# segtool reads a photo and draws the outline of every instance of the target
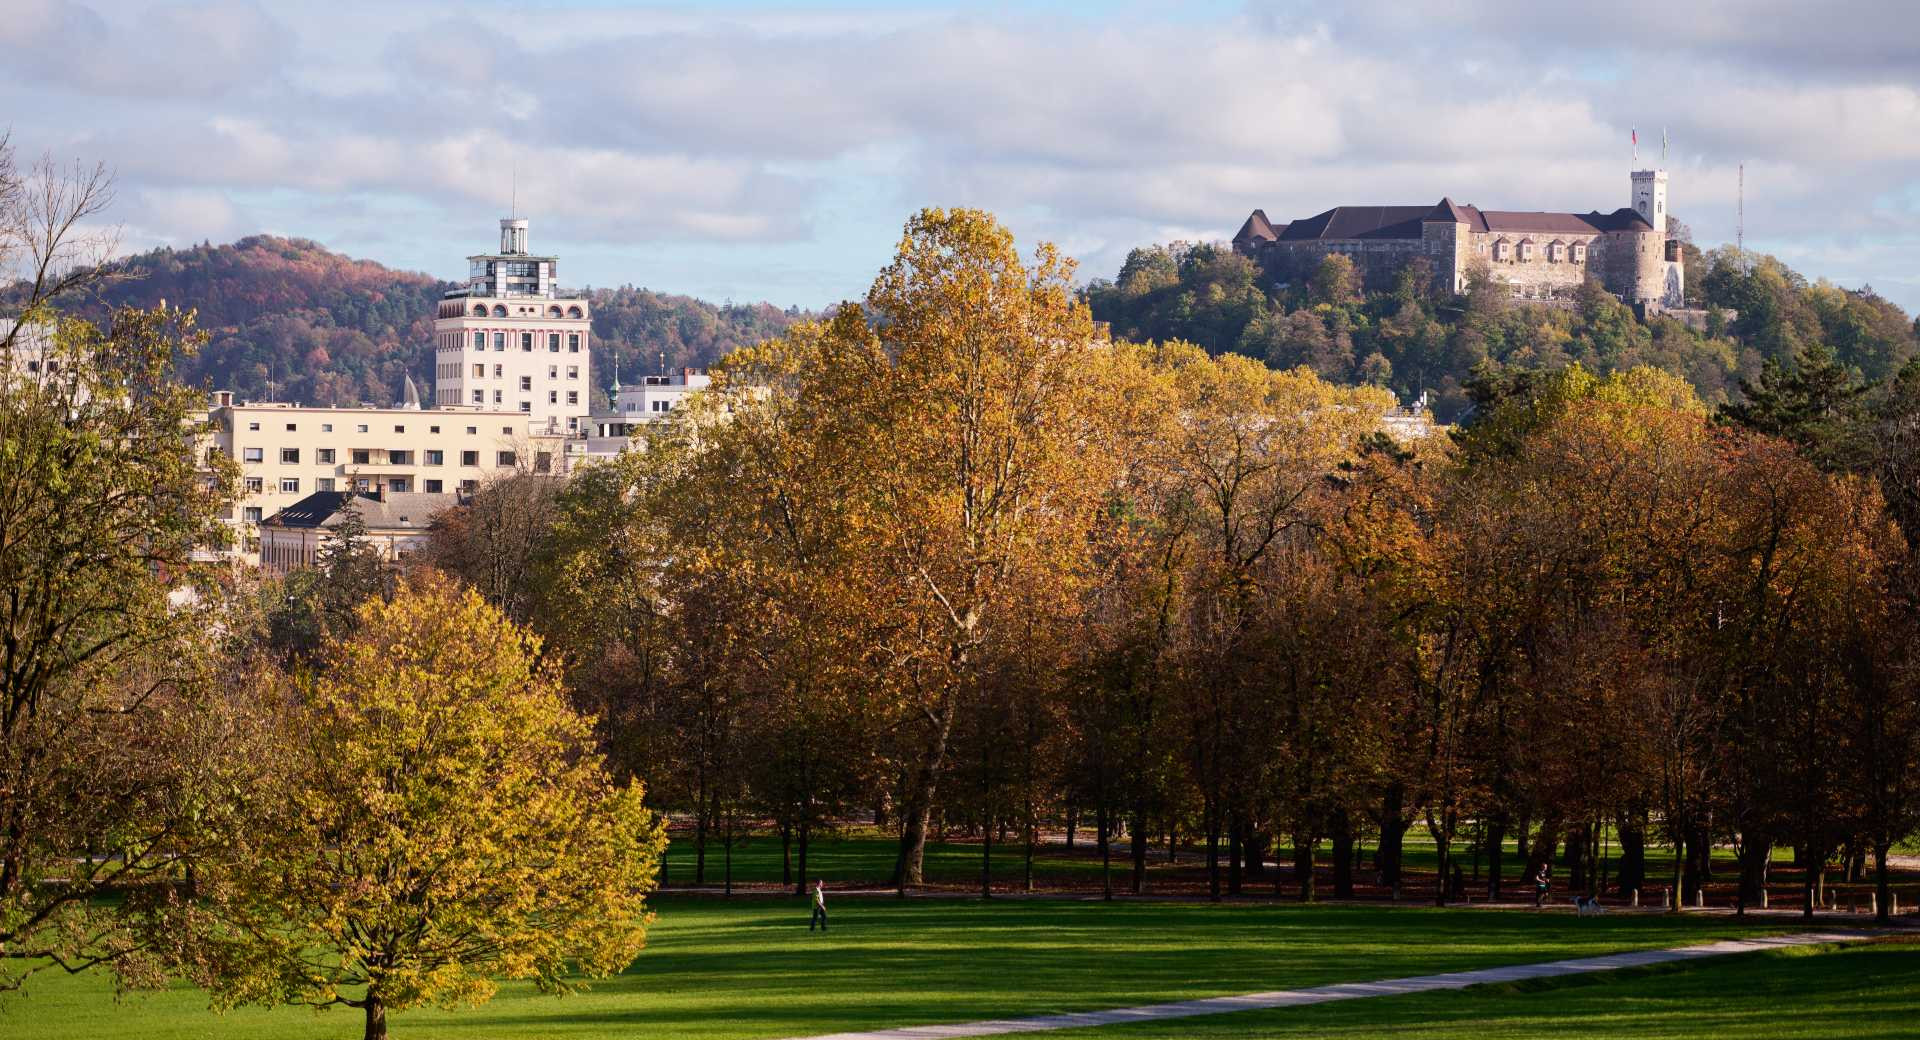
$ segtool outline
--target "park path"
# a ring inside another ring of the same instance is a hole
[[[940,1025],[928,1025],[837,1033],[793,1040],[942,1040],[1146,1022],[1246,1011],[1310,1005],[1340,1000],[1458,989],[1476,985],[1608,971],[1794,946],[1854,941],[1867,937],[1863,932],[1812,932],[1766,938],[1718,941],[1713,943],[1548,962],[1497,967],[1451,973],[1200,999],[1123,1008]]]

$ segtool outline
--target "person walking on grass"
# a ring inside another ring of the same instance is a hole
[[[1536,894],[1534,906],[1538,908],[1542,907],[1550,890],[1550,865],[1543,862],[1533,880]]]
[[[813,931],[816,925],[823,933],[827,928],[827,915],[825,905],[824,884],[823,880],[816,880],[816,884],[813,894],[812,914],[809,926],[809,932]]]

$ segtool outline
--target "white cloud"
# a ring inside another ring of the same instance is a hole
[[[835,225],[899,221],[911,205],[976,204],[1000,211],[1023,237],[1053,236],[1096,262],[1085,273],[1106,275],[1129,246],[1172,237],[1226,237],[1255,205],[1284,220],[1343,203],[1426,203],[1445,195],[1491,208],[1607,210],[1626,204],[1627,127],[1640,127],[1643,163],[1653,161],[1662,124],[1672,129],[1673,207],[1708,244],[1733,238],[1735,166],[1746,163],[1748,241],[1850,272],[1858,255],[1903,271],[1920,267],[1920,70],[1920,20],[1890,4],[1631,0],[1601,11],[1566,6],[1453,0],[1421,18],[1394,4],[1256,6],[1236,18],[1126,14],[1075,18],[996,13],[576,8],[383,3],[98,5],[11,0],[0,42],[43,55],[25,72],[0,72],[0,105],[20,115],[15,140],[56,142],[114,162],[130,187],[175,200],[170,219],[222,224],[269,212],[231,199],[276,192],[275,219],[310,212],[313,238],[348,224],[342,201],[378,202],[381,235],[472,244],[446,215],[504,208],[514,174],[548,245],[628,244],[652,254],[703,242],[702,278],[732,263],[749,295],[769,243],[820,242],[818,286],[855,284],[886,259],[848,251],[871,236],[835,234]],[[592,270],[596,282],[628,281],[622,270]],[[1920,288],[1887,290],[1913,308]]]

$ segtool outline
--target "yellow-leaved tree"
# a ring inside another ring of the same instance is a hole
[[[538,641],[480,598],[442,578],[424,576],[389,601],[365,604],[355,635],[330,645],[318,672],[290,689],[274,818],[262,822],[205,881],[211,941],[196,953],[195,974],[222,1005],[281,1002],[362,1008],[368,1040],[387,1036],[387,1012],[425,1003],[451,1007],[485,1002],[501,978],[533,980],[542,991],[568,991],[579,976],[601,977],[623,970],[642,948],[650,916],[643,898],[653,888],[666,837],[637,784],[614,783],[591,736],[592,720],[571,708],[556,670],[540,661]]]

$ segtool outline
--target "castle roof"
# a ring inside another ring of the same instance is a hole
[[[1417,239],[1422,237],[1422,222],[1434,208],[1427,206],[1342,206],[1290,223],[1278,237],[1282,241],[1371,239]]]
[[[1255,210],[1233,241],[1242,242],[1257,240],[1293,242],[1320,240],[1420,239],[1426,222],[1448,222],[1464,224],[1478,233],[1585,235],[1652,228],[1649,222],[1632,208],[1622,208],[1606,215],[1594,210],[1588,214],[1483,210],[1444,198],[1435,206],[1340,206],[1289,224],[1272,225],[1261,210]]]
[[[1255,209],[1232,240],[1237,243],[1259,240],[1264,241],[1275,241],[1279,234],[1261,209]],[[1288,226],[1283,224],[1279,226],[1283,230]]]

